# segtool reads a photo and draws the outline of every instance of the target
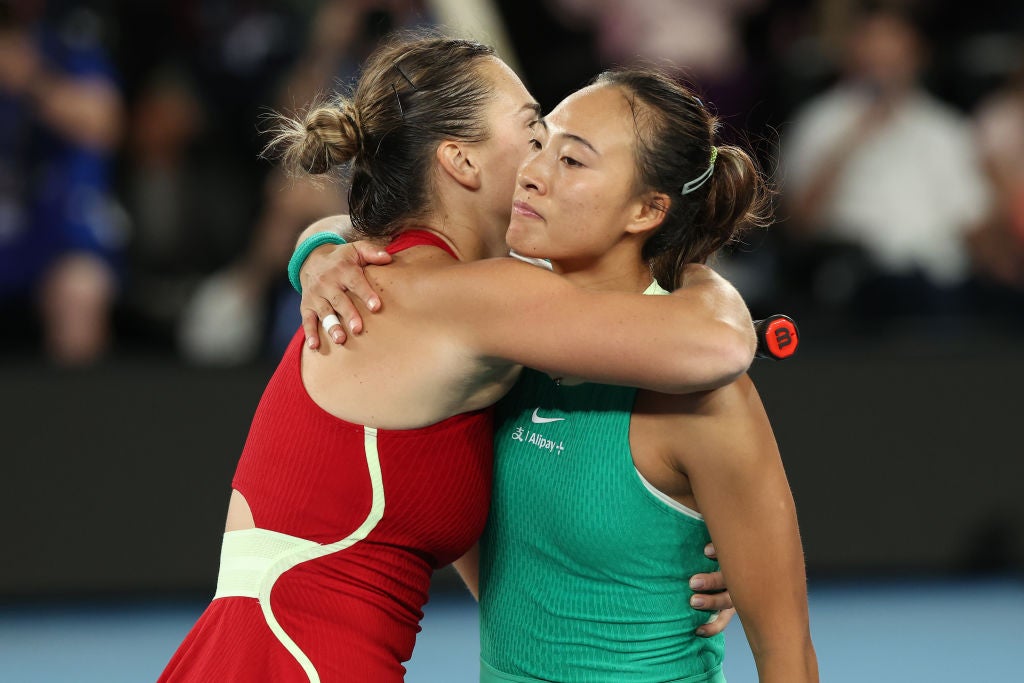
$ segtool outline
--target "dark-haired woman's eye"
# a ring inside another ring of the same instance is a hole
[[[540,150],[542,147],[541,143],[535,138],[531,138],[528,143],[531,149],[536,150]]]
[[[561,159],[567,166],[574,167],[581,167],[584,165],[571,157],[565,156]]]

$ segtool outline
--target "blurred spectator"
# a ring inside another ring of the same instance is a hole
[[[962,287],[969,273],[968,236],[978,228],[988,209],[988,191],[966,117],[927,93],[919,83],[925,54],[923,39],[908,16],[894,9],[876,8],[867,10],[854,21],[846,47],[845,73],[832,88],[801,107],[781,149],[786,174],[784,200],[789,219],[787,226],[799,256],[787,271],[806,274],[806,281],[796,283],[810,288],[817,303],[874,316],[960,312]]]
[[[129,108],[126,143],[122,152],[119,191],[132,221],[131,241],[128,247],[118,329],[126,338],[167,346],[190,293],[199,278],[221,264],[218,255],[238,249],[232,228],[246,212],[246,193],[230,167],[217,158],[223,151],[209,152],[212,145],[202,144],[209,113],[188,72],[181,66],[168,64],[154,71],[138,91]]]
[[[727,78],[745,65],[746,52],[738,30],[738,18],[763,4],[763,0],[649,0],[641,4],[630,0],[549,0],[567,15],[593,23],[597,29],[599,51],[606,64],[626,63],[639,56],[658,61],[664,60],[712,80]]]
[[[195,293],[180,320],[179,341],[182,353],[194,362],[227,365],[242,364],[253,360],[269,345],[281,351],[299,324],[298,301],[284,275],[297,236],[306,225],[327,215],[348,211],[343,188],[308,178],[289,178],[276,169],[269,173],[262,192],[262,206],[247,249],[235,260],[205,280]],[[383,36],[394,29],[413,26],[422,21],[423,4],[409,0],[326,0],[318,6],[309,23],[309,31],[304,50],[279,87],[274,109],[289,114],[347,84],[355,78],[362,62]]]
[[[1017,295],[1018,299],[1024,296],[1024,54],[1017,72],[1006,85],[990,95],[981,102],[975,113],[976,127],[985,170],[991,180],[995,198],[989,219],[973,241],[976,267],[980,277],[994,285]]]
[[[544,110],[550,110],[567,95],[586,84],[600,69],[594,30],[589,21],[573,21],[557,8],[552,0],[497,0],[496,5],[515,51],[517,72]]]
[[[582,22],[594,27],[598,54],[604,67],[632,62],[639,58],[672,65],[697,85],[715,106],[718,113],[726,116],[746,112],[750,105],[749,97],[755,89],[751,82],[747,50],[742,33],[742,20],[766,3],[762,0],[647,0],[641,3],[630,0],[548,0],[568,22]]]
[[[532,2],[509,0],[501,3],[514,37],[518,38],[525,79],[532,92],[548,108],[591,80],[600,70],[641,60],[661,65],[670,64],[681,80],[694,87],[703,99],[726,123],[719,132],[720,140],[748,143],[753,136],[751,128],[755,102],[763,103],[765,98],[758,76],[764,65],[751,63],[744,27],[755,20],[766,31],[776,23],[765,0],[649,0],[641,3],[628,0],[536,0]],[[736,286],[756,311],[773,295],[772,281],[775,262],[765,247],[764,233],[748,235],[751,242],[718,255],[714,266]],[[771,88],[769,94],[776,95],[780,88]]]
[[[126,142],[119,157],[117,188],[133,224],[125,262],[125,285],[116,320],[121,343],[175,351],[175,330],[192,294],[203,278],[237,258],[249,242],[259,208],[258,200],[268,169],[259,162],[258,122],[280,77],[299,53],[302,18],[312,8],[255,0],[188,0],[183,2],[117,3],[110,7],[118,38],[116,55],[123,78],[129,113]]]
[[[40,1],[14,0],[0,5],[0,301],[15,317],[40,321],[46,353],[55,363],[82,366],[98,360],[111,343],[111,314],[117,290],[117,258],[123,242],[123,224],[108,191],[109,157],[121,134],[121,98],[99,36],[99,19],[94,13],[73,6],[57,14]]]

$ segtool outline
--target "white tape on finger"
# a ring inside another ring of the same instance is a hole
[[[321,323],[324,330],[329,333],[331,328],[336,325],[341,325],[340,319],[335,314],[330,314],[323,319]]]

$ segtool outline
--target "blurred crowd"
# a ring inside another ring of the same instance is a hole
[[[0,347],[6,360],[42,353],[55,364],[84,367],[119,353],[163,353],[204,364],[235,365],[277,356],[298,324],[297,297],[286,284],[285,267],[299,230],[317,218],[347,209],[340,185],[285,177],[261,155],[272,112],[293,112],[357,76],[360,63],[382,36],[395,29],[451,22],[453,2],[405,0],[187,0],[167,1],[0,0]],[[777,223],[718,257],[717,265],[742,291],[756,317],[783,311],[797,318],[883,329],[912,321],[932,334],[958,334],[983,327],[1024,335],[1024,4],[983,0],[971,3],[833,0],[478,0],[457,4],[461,11],[500,18],[501,35],[476,36],[496,43],[546,109],[605,67],[640,58],[676,67],[725,120],[721,137],[753,146],[776,191]]]

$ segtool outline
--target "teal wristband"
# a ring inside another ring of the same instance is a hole
[[[297,246],[288,263],[288,279],[299,294],[303,293],[299,275],[301,268],[311,252],[318,247],[329,243],[343,246],[347,241],[337,233],[326,231],[315,233],[304,240]]]

